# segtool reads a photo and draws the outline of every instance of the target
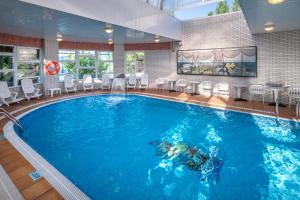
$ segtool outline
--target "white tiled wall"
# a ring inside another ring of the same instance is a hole
[[[196,81],[209,80],[215,82],[224,81],[228,82],[232,85],[239,82],[252,83],[259,83],[278,82],[284,84],[289,84],[295,86],[300,86],[300,30],[285,32],[269,33],[256,35],[252,35],[242,13],[239,12],[184,22],[182,33],[182,50],[193,49],[216,48],[251,46],[257,46],[257,62],[258,78],[215,77],[211,76],[179,75],[179,77],[189,80],[198,80]],[[146,52],[146,67],[151,80],[154,80],[158,77],[167,77],[171,75],[176,75],[176,54],[169,51]],[[234,96],[234,90],[231,86],[231,96]],[[244,93],[245,97],[248,95]]]

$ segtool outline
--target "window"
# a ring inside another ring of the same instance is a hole
[[[144,73],[144,52],[128,52],[126,53],[125,72],[126,74],[135,73],[140,74]]]
[[[6,81],[8,84],[8,86],[13,86],[14,84],[14,74],[15,72],[13,63],[14,57],[14,47],[8,46],[0,46],[0,81]]]
[[[40,55],[40,49],[19,47],[17,53],[17,76],[18,84],[20,84],[20,80],[26,78],[31,78],[35,84],[40,82],[40,72],[41,68]]]
[[[74,51],[63,50],[59,50],[59,60],[61,68],[59,75],[59,80],[61,81],[65,80],[63,79],[64,75],[72,75],[75,79],[76,75],[76,67],[75,63],[76,59],[76,52]]]
[[[36,48],[26,47],[9,46],[5,45],[0,45],[0,81],[6,81],[8,84],[8,86],[16,86],[20,84],[20,80],[25,78],[29,78],[33,80],[33,82],[38,83],[40,82],[41,66],[41,50]]]
[[[94,79],[96,76],[96,64],[95,51],[79,51],[79,79],[82,79],[84,74],[90,74]]]
[[[111,52],[98,52],[98,69],[98,77],[99,77],[106,73],[112,74],[113,72],[113,53]]]
[[[113,52],[100,52],[96,51],[78,50],[59,50],[59,61],[61,66],[60,75],[60,81],[63,81],[63,76],[67,74],[71,75],[77,79],[82,79],[84,74],[90,74],[93,78],[100,77],[105,73],[113,73]]]

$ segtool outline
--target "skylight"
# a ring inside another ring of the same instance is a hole
[[[146,0],[147,3],[151,5],[167,12],[181,20],[189,20],[189,19],[205,17],[215,15],[221,14],[238,11],[240,10],[240,6],[239,5],[238,0]]]

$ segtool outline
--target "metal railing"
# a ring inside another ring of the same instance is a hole
[[[19,127],[22,132],[24,130],[19,120],[17,119],[7,111],[3,108],[0,108],[0,114],[2,114],[8,118],[10,120],[17,126]]]

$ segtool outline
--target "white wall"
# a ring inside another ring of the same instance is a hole
[[[177,77],[176,66],[176,59],[175,54],[174,52],[173,54],[171,50],[161,50],[157,51],[145,51],[145,71],[149,76],[149,83],[150,87],[154,88],[156,87],[155,82],[155,81],[158,77],[171,78]]]
[[[189,75],[178,75],[178,77],[190,80],[195,80],[199,81],[208,80],[215,82],[225,81],[231,84],[242,82],[255,84],[260,83],[279,82],[277,83],[288,84],[295,86],[300,86],[300,30],[295,31],[271,33],[252,35],[249,29],[242,12],[228,14],[222,15],[188,21],[183,22],[182,37],[182,50],[194,49],[217,48],[234,47],[253,46],[257,46],[257,66],[258,74],[257,78],[243,78],[233,77],[211,76]],[[147,69],[152,79],[162,76],[167,76],[176,74],[176,56],[171,57],[165,55],[169,53],[157,51],[151,53],[146,57]],[[234,96],[234,90],[231,86],[231,96]],[[164,65],[159,64],[164,62]],[[171,53],[169,55],[175,55]]]

